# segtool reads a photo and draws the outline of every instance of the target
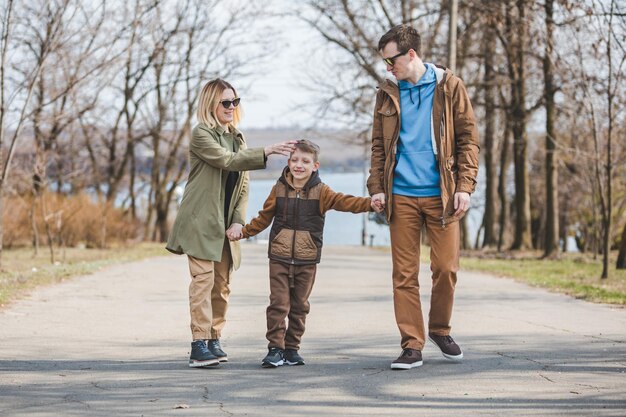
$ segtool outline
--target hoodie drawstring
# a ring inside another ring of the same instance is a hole
[[[417,88],[418,94],[418,107],[422,106],[421,105],[421,87],[418,86]],[[412,95],[412,88],[407,89],[409,90],[410,99],[412,104],[415,104]]]

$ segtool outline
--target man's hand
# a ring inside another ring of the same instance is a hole
[[[460,216],[468,210],[470,206],[470,202],[471,198],[469,193],[465,192],[456,192],[454,195],[454,209],[456,210],[454,214],[456,216]]]
[[[385,194],[383,193],[377,193],[379,194],[374,194],[371,198],[371,206],[377,213],[381,213],[384,210],[385,206]]]
[[[242,232],[243,227],[242,225],[237,223],[233,223],[226,232],[226,235],[230,241],[235,241],[239,240],[243,237],[243,233]]]

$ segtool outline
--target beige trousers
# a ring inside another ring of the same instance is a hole
[[[221,262],[198,259],[188,255],[189,267],[191,278],[191,282],[189,286],[189,299],[191,322],[191,329],[193,340],[219,339],[225,324],[225,319],[230,291],[229,284],[232,271],[232,259],[228,240],[225,240]]]
[[[441,222],[442,206],[441,197],[409,197],[394,194],[392,216],[390,224],[390,230],[393,270],[393,283],[394,305],[396,320],[401,336],[401,348],[410,348],[422,351],[425,341],[425,329],[421,306],[418,275],[419,271],[421,234],[424,227],[431,242],[430,261],[432,276],[432,288],[428,327],[428,332],[444,336],[449,334],[455,288],[459,266],[460,244],[460,232],[458,219],[454,218],[443,226]]]

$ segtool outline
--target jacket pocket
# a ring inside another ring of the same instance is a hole
[[[398,122],[399,124],[399,119],[395,105],[390,101],[388,101],[378,109],[378,113],[382,116],[382,134],[385,141],[385,149],[388,153],[390,143],[397,128]]]
[[[294,231],[290,229],[281,229],[280,231],[271,242],[271,254],[276,256],[285,257],[291,257],[291,248],[293,240],[293,235]]]
[[[309,232],[307,231],[296,231],[295,245],[295,257],[302,260],[316,260],[318,251],[316,246]]]

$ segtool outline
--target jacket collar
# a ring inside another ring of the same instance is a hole
[[[395,79],[387,78],[380,83],[378,87],[384,91],[389,94],[396,104],[398,104],[400,100],[398,83]],[[430,66],[434,69],[437,80],[437,84],[443,86],[443,84],[452,75],[452,71],[445,67],[428,63],[424,64]]]
[[[239,138],[240,142],[245,142],[245,140],[243,134],[237,129],[233,127],[227,130],[222,126],[221,125],[217,125],[213,128],[211,128],[205,124],[203,123],[199,123],[199,126],[204,129],[208,131],[213,130],[220,136],[227,132],[230,133],[236,137]]]

